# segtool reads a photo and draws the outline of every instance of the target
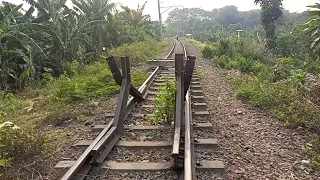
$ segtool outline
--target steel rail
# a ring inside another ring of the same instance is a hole
[[[185,142],[184,151],[185,149],[184,156],[184,180],[196,180],[195,171],[194,152],[193,150],[194,148],[192,141],[192,133],[193,133],[191,124],[192,122],[192,118],[191,99],[190,92],[188,91],[186,95],[185,106]]]
[[[72,180],[77,179],[81,180],[85,178],[85,176],[90,170],[93,165],[90,163],[95,163],[95,160],[101,161],[102,157],[97,156],[97,154],[106,156],[108,154],[119,139],[119,136],[114,136],[116,130],[113,126],[115,119],[113,118],[103,130],[99,134],[91,144],[77,160],[67,172],[63,176],[60,180]],[[147,95],[147,89],[149,85],[153,82],[156,76],[160,72],[160,67],[158,66],[143,84],[142,84],[138,90],[143,96],[145,98]],[[136,104],[139,104],[134,101],[134,97],[131,97],[127,102],[125,117],[126,120],[128,116],[132,111]],[[167,59],[171,56],[174,51],[176,44],[173,39],[173,46],[172,48],[165,58]],[[111,136],[113,136],[109,146],[106,144],[108,139],[110,139]],[[81,174],[81,176],[76,176],[77,174]],[[102,149],[102,152],[98,151]]]
[[[173,38],[172,40],[172,44],[173,43],[172,47],[168,54],[165,58],[165,59],[169,59],[172,55],[176,46],[176,42]]]
[[[183,42],[179,39],[178,41],[180,42],[183,48],[183,52],[184,58],[187,58],[187,53],[186,48]]]
[[[195,180],[196,178],[195,168],[194,155],[194,147],[192,133],[193,135],[193,129],[191,125],[192,123],[192,107],[190,90],[190,86],[196,58],[193,56],[187,56],[187,53],[186,48],[184,44],[181,40],[179,40],[183,48],[185,57],[187,61],[186,64],[185,70],[184,91],[185,99],[184,130],[184,180]]]

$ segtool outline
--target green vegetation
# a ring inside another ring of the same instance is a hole
[[[165,79],[165,84],[164,86],[160,86],[157,92],[157,94],[155,100],[155,108],[156,108],[155,112],[155,116],[152,120],[154,124],[159,124],[160,122],[164,122],[167,124],[171,124],[173,120],[174,115],[175,103],[175,96],[176,90],[175,83],[172,81],[168,79]]]
[[[168,21],[174,20],[175,24],[168,28],[177,32],[186,32],[192,34],[192,38],[191,42],[201,49],[203,57],[210,59],[225,71],[230,70],[228,78],[233,86],[236,94],[236,97],[257,107],[268,111],[275,117],[282,121],[287,127],[303,129],[306,134],[310,136],[310,143],[304,147],[305,152],[310,155],[310,164],[320,167],[320,84],[320,78],[319,49],[320,45],[319,28],[319,4],[312,6],[314,9],[308,13],[289,13],[282,9],[282,0],[262,1],[252,1],[262,6],[262,10],[257,10],[261,16],[261,20],[249,27],[247,19],[254,13],[253,11],[243,12],[238,12],[237,9],[229,6],[218,10],[206,11],[199,9],[189,9],[183,12],[178,10],[171,13]],[[197,29],[185,28],[186,24],[192,22],[196,23],[200,16],[205,19]],[[236,19],[237,16],[228,16],[231,14],[241,14],[240,18]],[[264,31],[259,24],[260,22],[264,26]],[[226,13],[226,9],[230,10]],[[197,17],[193,15],[197,13]]]
[[[116,5],[108,0],[72,0],[72,7],[69,7],[66,0],[59,1],[39,0],[23,0],[31,6],[27,10],[22,9],[22,5],[15,5],[4,1],[0,6],[0,124],[0,173],[4,179],[23,179],[28,178],[21,174],[10,173],[10,167],[23,168],[19,163],[36,162],[40,159],[43,163],[57,152],[64,142],[55,139],[63,137],[74,130],[62,128],[66,124],[84,125],[93,116],[101,111],[100,105],[104,103],[118,92],[120,88],[115,82],[104,57],[111,56],[126,56],[130,57],[132,84],[139,87],[147,77],[147,73],[139,65],[149,58],[153,58],[163,51],[167,43],[158,41],[158,22],[150,21],[150,16],[144,14],[146,2],[134,10],[122,5],[118,10]]]
[[[27,160],[31,161],[36,157],[42,156],[46,157],[51,155],[51,153],[54,153],[54,147],[53,149],[52,144],[59,136],[54,137],[50,136],[52,134],[47,134],[39,132],[37,134],[31,127],[23,129],[10,122],[6,122],[1,124],[0,125],[0,138],[1,136],[0,142],[1,146],[0,155],[0,166],[5,167],[10,166],[11,160],[20,161]]]
[[[0,90],[18,91],[22,89],[27,85],[36,83],[42,79],[42,75],[46,69],[51,69],[50,73],[55,77],[60,77],[68,68],[68,64],[75,60],[81,64],[85,64],[98,57],[103,53],[103,49],[109,49],[123,45],[156,38],[157,29],[155,27],[156,22],[149,21],[149,15],[143,15],[145,4],[139,6],[136,10],[123,6],[119,9],[116,9],[116,5],[109,0],[72,0],[73,8],[69,8],[66,4],[66,0],[58,1],[40,0],[42,1],[28,0],[23,0],[31,6],[26,11],[22,11],[22,5],[17,6],[4,1],[0,7],[0,38],[2,45],[0,48]]]
[[[144,62],[149,58],[154,56],[160,54],[167,45],[168,44],[164,42],[162,43],[152,40],[146,40],[148,41],[143,41],[132,44],[125,44],[117,48],[111,49],[108,54],[118,57],[122,56],[125,54],[130,57],[130,63],[133,65],[137,65]]]
[[[115,82],[107,64],[104,59],[99,60],[92,60],[92,62],[84,66],[77,61],[71,62],[65,72],[58,78],[53,77],[49,69],[43,74],[43,78],[39,84],[33,86],[27,87],[22,91],[16,94],[6,92],[2,91],[0,95],[1,96],[0,105],[0,122],[16,123],[20,128],[2,128],[1,135],[0,144],[6,147],[0,150],[0,155],[2,162],[19,160],[24,157],[32,158],[40,155],[40,151],[47,154],[51,152],[54,147],[47,147],[48,141],[52,141],[53,137],[45,135],[39,132],[43,125],[52,125],[56,126],[63,123],[60,117],[68,116],[75,117],[84,117],[83,119],[87,119],[86,117],[93,113],[95,106],[92,105],[92,102],[100,102],[117,93],[120,88]],[[135,47],[136,53],[132,55],[137,58],[134,62],[135,64],[153,56],[163,50],[163,43],[160,43],[148,41],[130,45],[124,45],[114,49],[110,49],[109,55],[117,55],[123,51],[123,47]],[[132,71],[132,83],[135,87],[141,85],[147,77],[147,75],[144,70],[138,70],[134,68]],[[151,43],[158,48],[149,49],[144,46]],[[86,110],[78,111],[78,104],[86,106]],[[25,147],[37,147],[32,144],[37,144],[39,151]],[[85,122],[80,119],[79,123]]]

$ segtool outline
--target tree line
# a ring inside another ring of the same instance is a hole
[[[239,11],[237,7],[233,5],[229,6],[226,6],[222,8],[216,9],[209,11],[198,8],[194,8],[176,9],[170,12],[168,17],[166,21],[167,31],[168,35],[172,35],[176,33],[181,34],[194,34],[198,32],[203,31],[209,30],[213,27],[218,26],[234,30],[251,30],[255,28],[261,24],[261,20],[260,16],[263,10],[258,9],[247,11]],[[301,22],[307,20],[308,16],[306,12],[300,13],[291,13],[280,6],[282,15],[278,22],[278,23],[283,24],[284,28],[292,29],[295,23]]]

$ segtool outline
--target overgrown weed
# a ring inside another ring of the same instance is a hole
[[[152,123],[157,124],[163,122],[167,124],[171,124],[172,120],[173,121],[175,105],[175,99],[176,87],[175,83],[167,78],[165,80],[165,85],[158,88],[157,94],[155,98],[155,108],[156,108],[155,112],[155,116],[152,120]]]

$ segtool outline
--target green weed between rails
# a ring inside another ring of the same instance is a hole
[[[228,77],[236,92],[236,97],[255,106],[266,110],[272,113],[272,115],[283,121],[286,126],[293,128],[304,128],[309,135],[311,133],[309,145],[305,146],[304,149],[311,157],[310,164],[320,167],[320,116],[319,107],[305,96],[306,93],[305,88],[307,72],[303,69],[304,67],[296,63],[293,58],[278,58],[272,63],[261,63],[260,59],[258,58],[262,52],[252,51],[245,53],[239,53],[240,50],[233,51],[234,47],[233,48],[226,46],[222,51],[219,43],[212,43],[203,47],[202,52],[203,56],[214,59],[213,61],[223,69],[235,69],[244,72],[240,74],[231,73],[232,75]],[[271,62],[265,59],[261,62]],[[310,68],[308,65],[306,69]]]
[[[155,109],[156,107],[155,113],[155,117],[151,119],[152,123],[157,124],[164,122],[167,124],[171,124],[172,120],[173,121],[175,105],[175,100],[176,86],[173,80],[165,79],[165,84],[164,86],[160,86],[157,92],[157,94],[155,98]]]

